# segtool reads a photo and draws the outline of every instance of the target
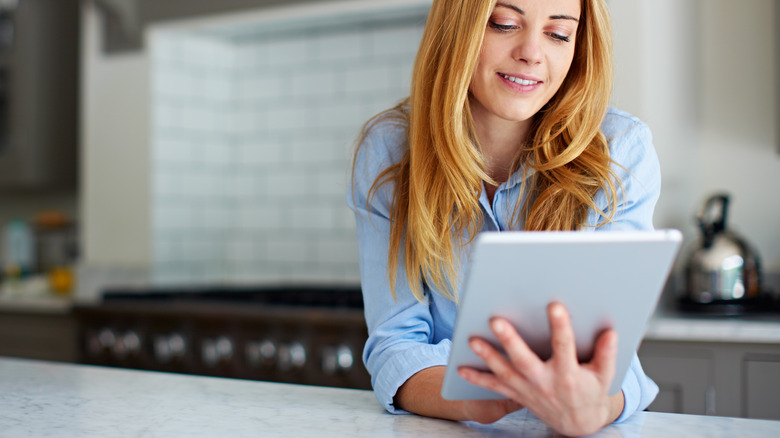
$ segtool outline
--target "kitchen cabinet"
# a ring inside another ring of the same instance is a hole
[[[780,344],[761,343],[697,342],[681,340],[649,340],[645,339],[638,353],[645,371],[659,386],[659,395],[648,409],[652,411],[725,416],[780,420]]]
[[[745,416],[751,418],[780,419],[780,355],[772,357],[749,359],[744,362],[744,369],[743,378],[745,386],[744,397],[744,408]]]
[[[645,345],[640,356],[642,364],[645,370],[659,386],[659,393],[649,409],[657,412],[686,413],[702,415],[715,413],[713,396],[714,388],[714,363],[711,352],[707,349],[691,349],[676,345]]]
[[[77,183],[78,153],[79,15],[79,2],[75,0],[27,0],[16,3],[6,1],[0,5],[0,190],[9,192],[21,190],[75,190]]]
[[[4,356],[65,362],[75,362],[77,358],[77,327],[75,317],[69,312],[43,312],[35,310],[10,310],[0,309],[0,356]]]

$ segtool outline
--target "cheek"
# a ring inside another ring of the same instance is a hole
[[[562,83],[568,74],[572,64],[573,60],[573,54],[566,57],[562,57],[559,62],[556,63],[554,67],[555,71],[555,82],[558,84]]]

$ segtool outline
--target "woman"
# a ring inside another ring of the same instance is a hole
[[[457,298],[471,242],[478,232],[489,230],[577,230],[652,229],[652,214],[660,189],[659,167],[647,127],[634,117],[607,106],[612,83],[611,32],[607,8],[603,0],[434,0],[414,67],[410,99],[371,120],[365,128],[355,155],[350,206],[356,213],[362,285],[369,336],[363,355],[378,400],[391,412],[409,412],[447,419],[492,422],[524,406],[558,432],[569,435],[588,434],[646,407],[657,394],[657,386],[645,376],[636,356],[618,394],[611,397],[606,393],[615,368],[616,334],[610,330],[598,338],[593,361],[582,365],[576,361],[574,338],[566,309],[558,303],[548,307],[554,356],[545,363],[532,353],[507,321],[496,319],[490,324],[508,355],[508,361],[487,343],[474,338],[470,345],[492,372],[462,369],[459,374],[466,380],[504,394],[508,400],[448,401],[439,396],[457,309]]]

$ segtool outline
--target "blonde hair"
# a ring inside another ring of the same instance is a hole
[[[456,280],[461,252],[482,228],[482,214],[478,201],[483,182],[494,183],[485,171],[483,158],[475,138],[468,97],[469,85],[478,60],[486,28],[496,0],[434,0],[414,65],[410,97],[398,106],[375,117],[366,124],[358,141],[359,146],[375,124],[388,118],[402,119],[408,126],[408,148],[400,161],[381,172],[369,190],[369,202],[379,187],[388,182],[394,183],[388,263],[389,281],[394,297],[399,253],[403,254],[408,284],[417,300],[423,300],[422,282],[435,287],[445,296],[457,302]],[[604,0],[582,0],[582,11],[577,33],[574,58],[566,79],[559,90],[535,117],[529,145],[520,145],[512,170],[516,172],[523,164],[534,169],[526,203],[521,210],[515,207],[513,221],[516,227],[523,221],[526,230],[547,231],[574,230],[583,227],[589,207],[603,215],[601,225],[611,220],[617,205],[616,177],[611,168],[607,142],[600,129],[612,87],[612,46],[609,16]],[[605,189],[609,205],[605,213],[593,201],[598,189]]]

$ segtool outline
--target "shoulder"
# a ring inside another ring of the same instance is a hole
[[[657,163],[657,158],[650,129],[643,121],[629,113],[610,106],[601,125],[601,129],[609,145],[610,154],[612,159],[621,165],[632,168],[638,165]]]
[[[380,176],[387,169],[401,161],[405,152],[408,148],[408,124],[400,111],[390,110],[373,119],[367,123],[360,135],[352,168],[352,178],[351,195],[348,201],[351,205],[360,205],[367,207],[372,189]],[[378,203],[373,207],[379,209],[378,205],[384,205],[387,211],[392,203],[392,180],[379,186],[375,194],[378,195]]]
[[[613,107],[609,107],[601,125],[601,129],[610,145],[614,143],[624,143],[628,140],[643,140],[652,143],[652,137],[649,127],[637,117],[627,112]]]
[[[362,131],[356,157],[355,166],[361,165],[376,168],[380,171],[400,161],[403,155],[408,148],[408,124],[398,110],[391,110],[378,116],[367,124]]]

